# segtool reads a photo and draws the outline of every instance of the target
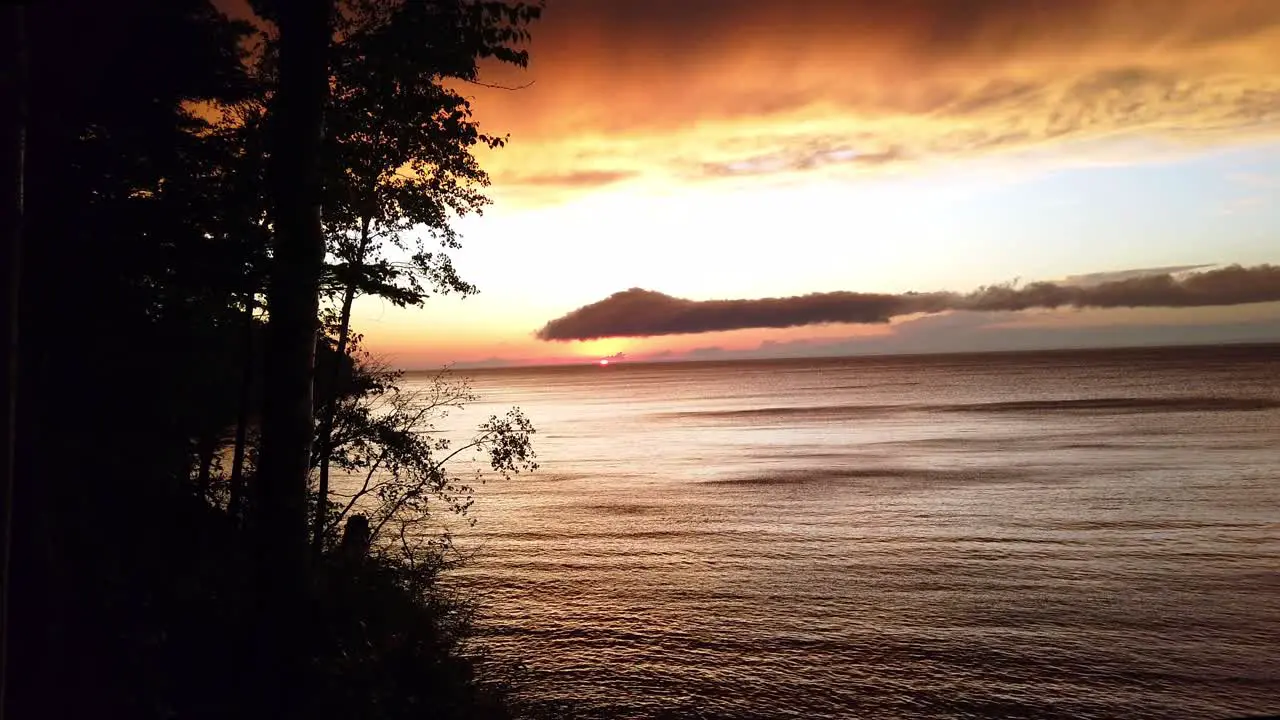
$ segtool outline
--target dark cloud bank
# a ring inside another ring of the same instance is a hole
[[[560,341],[702,333],[752,328],[779,328],[834,323],[885,323],[895,317],[951,311],[1015,311],[1039,308],[1106,308],[1227,306],[1280,300],[1280,266],[1262,265],[1247,268],[1236,265],[1213,270],[1186,274],[1162,273],[1086,285],[1039,282],[1021,286],[993,286],[967,293],[941,292],[890,294],[847,292],[817,293],[795,297],[746,300],[692,301],[634,287],[578,309],[548,323],[535,334],[539,339]]]

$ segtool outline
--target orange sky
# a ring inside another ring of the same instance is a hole
[[[693,299],[768,297],[823,291],[969,290],[979,284],[1171,265],[1279,262],[1280,123],[1280,0],[549,0],[544,18],[534,26],[529,70],[495,69],[486,81],[528,87],[514,92],[467,86],[485,131],[511,135],[507,147],[481,155],[495,203],[483,216],[459,221],[466,248],[454,255],[460,271],[483,291],[477,298],[432,300],[424,311],[400,311],[368,297],[357,302],[356,323],[371,349],[407,366],[500,359],[522,361],[681,353],[708,347],[741,349],[907,333],[930,324],[816,327],[566,344],[536,342],[531,332],[555,317],[633,286]],[[1275,323],[1280,339],[1280,309],[1270,307],[1198,311],[1098,311],[989,320],[988,326],[1119,326],[1139,318],[1152,327]]]
[[[503,74],[502,79],[535,83],[519,93],[476,89],[478,116],[491,127],[512,133],[513,145],[487,160],[502,197],[535,204],[620,182],[666,186],[750,173],[752,162],[760,172],[846,173],[1108,136],[1125,131],[1159,132],[1187,144],[1213,143],[1272,131],[1280,84],[1280,4],[1270,0],[852,0],[651,0],[644,3],[554,0],[536,28],[529,72]]]

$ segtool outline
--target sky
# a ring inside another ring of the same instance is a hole
[[[577,340],[541,340],[534,333],[556,319],[633,287],[690,301],[784,298],[819,293],[967,292],[991,284],[1104,280],[1175,269],[1179,272],[1280,263],[1280,2],[1273,0],[958,0],[550,0],[543,19],[534,26],[528,70],[494,69],[485,80],[523,89],[466,88],[484,130],[509,136],[508,146],[479,156],[494,181],[484,216],[458,219],[465,247],[453,255],[460,273],[482,291],[472,298],[432,298],[425,309],[396,309],[374,298],[358,299],[353,322],[370,350],[403,367],[593,361],[620,353],[628,359],[686,359],[1280,340],[1280,301],[1203,307],[951,309],[866,323],[848,322]]]

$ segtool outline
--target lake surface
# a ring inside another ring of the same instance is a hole
[[[460,546],[477,556],[459,577],[485,596],[484,640],[499,656],[527,662],[537,698],[575,701],[589,718],[1218,718],[1280,712],[1280,346],[753,362],[592,366],[470,372],[485,400],[460,416],[463,421],[518,405],[535,421],[541,471],[481,487],[474,510],[479,524],[460,535]]]

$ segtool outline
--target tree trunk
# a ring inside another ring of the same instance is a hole
[[[243,351],[244,355],[234,443],[228,507],[228,514],[233,518],[240,519],[243,509],[245,490],[244,469],[247,446],[247,432],[250,415],[250,404],[252,400],[252,381],[254,373],[254,317],[255,301],[253,293],[248,293],[245,300],[245,333]]]
[[[10,570],[15,474],[17,394],[19,389],[18,370],[19,287],[21,275],[21,250],[23,229],[26,134],[26,72],[25,11],[20,4],[5,7],[3,24],[7,30],[4,44],[6,54],[0,107],[3,113],[2,163],[3,207],[4,262],[7,267],[3,301],[6,344],[3,369],[4,401],[0,461],[0,547],[0,719],[5,715],[9,670],[7,661],[10,638],[8,617],[11,587]]]
[[[339,397],[338,384],[342,375],[342,361],[345,356],[349,340],[350,320],[359,271],[363,263],[369,240],[370,217],[362,218],[360,239],[357,253],[349,268],[340,316],[338,341],[328,389],[330,396],[324,410],[320,431],[320,455],[317,506],[313,524],[313,551],[317,554],[323,550],[324,537],[327,527],[327,515],[326,510],[329,491],[329,475],[332,450],[332,434]]]
[[[320,180],[317,160],[321,147],[323,108],[327,93],[328,2],[312,2],[279,4],[280,60],[279,88],[270,112],[272,148],[269,182],[274,230],[273,259],[268,288],[269,315],[262,417],[262,442],[259,472],[255,488],[254,520],[262,543],[261,554],[283,562],[270,576],[301,578],[306,559],[306,499],[313,431],[312,393],[319,285],[325,247],[320,219]]]
[[[273,257],[267,292],[269,313],[263,399],[260,462],[253,487],[254,505],[251,519],[260,598],[256,679],[264,717],[295,717],[304,715],[298,705],[303,679],[304,626],[308,555],[307,490],[314,425],[312,396],[319,285],[325,249],[321,220],[321,183],[319,159],[322,148],[323,118],[328,92],[327,52],[330,39],[329,23],[332,0],[276,3],[279,38],[279,84],[269,114],[270,150],[268,182],[273,228]]]
[[[197,491],[202,499],[207,499],[211,498],[212,478],[212,469],[218,446],[218,437],[212,435],[199,438],[197,445],[198,467],[196,483]]]

